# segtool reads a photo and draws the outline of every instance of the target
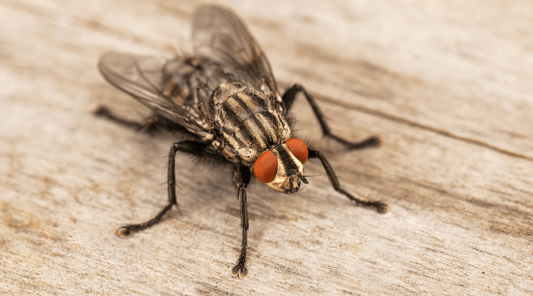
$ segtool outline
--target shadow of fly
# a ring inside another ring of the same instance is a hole
[[[323,135],[340,143],[349,149],[359,149],[380,145],[380,139],[372,137],[360,142],[351,142],[333,135],[313,97],[300,85],[296,84],[280,95],[269,63],[260,46],[237,16],[230,11],[217,6],[206,6],[197,10],[193,17],[192,32],[194,54],[189,56],[183,55],[167,60],[161,58],[113,52],[103,53],[97,66],[106,80],[152,110],[153,114],[143,123],[133,122],[119,118],[105,107],[101,107],[94,113],[120,124],[140,130],[162,129],[183,135],[186,140],[174,143],[170,149],[168,168],[168,204],[153,218],[143,223],[126,225],[118,229],[117,234],[123,237],[148,228],[160,222],[163,216],[174,206],[178,207],[176,195],[175,154],[181,152],[219,164],[229,165],[234,169],[233,178],[241,208],[242,246],[237,263],[231,273],[242,278],[246,276],[247,232],[249,227],[246,189],[253,177],[275,190],[288,194],[294,194],[300,190],[302,182],[308,184],[304,171],[304,163],[309,159],[320,160],[335,190],[349,198],[355,205],[374,209],[381,213],[386,213],[389,207],[383,202],[361,200],[343,189],[326,157],[317,149],[311,148],[301,140],[293,136],[293,121],[289,114],[297,94],[302,93],[312,108],[321,127]]]

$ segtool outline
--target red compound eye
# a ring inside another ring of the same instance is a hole
[[[306,144],[301,140],[296,138],[292,138],[288,140],[287,139],[286,143],[288,147],[291,152],[302,164],[305,163],[308,158],[308,150]]]
[[[277,161],[276,157],[272,151],[267,150],[258,157],[254,164],[254,174],[258,180],[264,183],[269,183],[275,178],[277,170]]]

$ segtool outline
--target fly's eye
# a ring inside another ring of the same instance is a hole
[[[276,157],[272,151],[267,150],[258,157],[254,164],[254,174],[258,180],[264,183],[269,183],[275,178],[277,170],[277,161]]]
[[[308,150],[306,144],[301,140],[296,138],[292,138],[288,140],[287,139],[286,144],[291,152],[302,164],[305,163],[308,158]]]

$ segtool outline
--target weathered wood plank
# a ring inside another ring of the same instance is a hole
[[[110,87],[98,74],[95,63],[102,52],[111,50],[171,56],[174,49],[189,50],[190,17],[199,4],[194,1],[53,1],[6,1],[0,3],[0,219],[0,295],[77,295],[81,293],[119,295],[234,295],[485,294],[532,294],[533,137],[533,96],[533,37],[531,33],[533,6],[529,1],[369,1],[342,1],[315,3],[304,1],[232,1],[230,5],[248,24],[270,58],[276,77],[284,87],[297,81],[315,93],[334,130],[350,139],[378,135],[385,141],[381,148],[354,152],[339,151],[338,145],[320,140],[317,123],[303,99],[296,103],[299,131],[325,152],[345,188],[363,197],[388,201],[392,211],[384,216],[354,206],[332,189],[320,165],[314,161],[305,166],[308,173],[316,175],[300,194],[290,197],[256,184],[249,190],[249,276],[243,280],[231,278],[230,271],[238,256],[240,242],[239,207],[229,171],[200,166],[185,156],[178,157],[177,169],[182,215],[173,212],[162,224],[124,240],[113,235],[120,224],[141,221],[155,214],[166,202],[166,158],[172,139],[138,134],[90,115],[102,102],[128,118],[141,119],[145,111],[131,99]]]

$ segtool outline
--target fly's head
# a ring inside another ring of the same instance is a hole
[[[283,143],[275,146],[261,154],[254,163],[254,173],[257,179],[265,184],[274,190],[290,194],[300,191],[301,182],[308,183],[307,179],[304,176],[304,164],[308,157],[308,152],[307,147],[302,140],[296,138],[292,138]]]

